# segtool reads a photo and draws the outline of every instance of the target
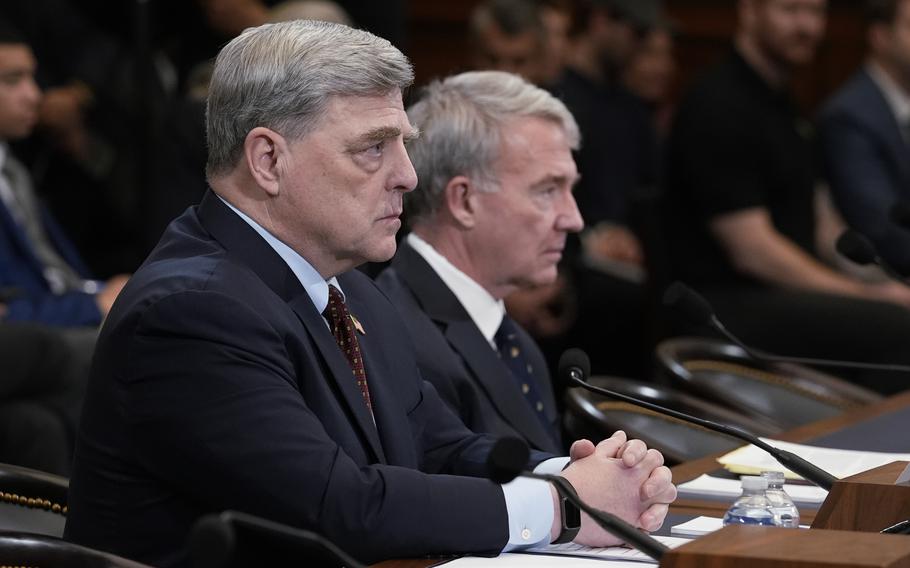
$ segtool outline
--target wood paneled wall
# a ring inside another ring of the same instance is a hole
[[[471,10],[478,0],[411,0],[408,10],[408,51],[417,71],[419,85],[434,78],[467,69],[470,56],[467,34],[467,20]],[[864,51],[863,0],[829,0],[829,24],[827,38],[814,65],[799,71],[795,84],[796,97],[807,110],[812,110],[853,72],[862,63]],[[728,48],[735,24],[735,0],[665,0],[666,11],[679,26],[680,35],[677,45],[677,56],[681,66],[677,90],[681,90],[702,69],[723,55]]]

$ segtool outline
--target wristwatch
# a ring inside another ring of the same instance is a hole
[[[579,508],[565,497],[560,491],[557,491],[559,500],[561,523],[561,530],[559,536],[551,544],[560,544],[573,541],[577,535],[581,527],[581,514]],[[565,490],[570,493],[577,499],[577,494],[569,481],[564,478],[560,478],[559,485]]]

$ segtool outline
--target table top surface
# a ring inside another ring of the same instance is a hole
[[[910,453],[910,437],[905,435],[910,425],[910,390],[877,403],[852,410],[831,418],[800,427],[775,437],[784,441],[815,444],[819,446],[870,451]],[[699,515],[721,516],[728,506],[727,502],[679,498],[672,506],[662,532],[667,531],[670,526]],[[674,483],[679,484],[720,469],[716,459],[724,454],[719,453],[678,465],[672,468]],[[424,568],[445,562],[445,558],[392,560],[373,565],[380,568]],[[816,511],[801,508],[801,523],[811,523]],[[888,436],[887,432],[902,434]]]

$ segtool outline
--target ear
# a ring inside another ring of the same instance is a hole
[[[244,144],[244,158],[251,175],[259,186],[270,196],[277,196],[279,191],[281,172],[281,167],[289,155],[288,143],[284,137],[272,130],[264,127],[256,127],[247,134]]]
[[[875,23],[868,27],[867,35],[867,39],[869,46],[874,54],[881,56],[887,51],[889,40],[888,34],[889,32],[889,27],[881,23]]]
[[[477,200],[479,191],[475,183],[468,176],[458,175],[449,180],[444,191],[444,204],[449,213],[463,229],[472,229],[476,224],[477,220],[476,216],[478,204]]]

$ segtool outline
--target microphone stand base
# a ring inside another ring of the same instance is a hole
[[[910,485],[904,484],[900,485],[894,484],[909,462],[894,462],[840,480],[835,483],[815,517],[812,528],[870,532],[877,532],[896,523],[910,518]]]

